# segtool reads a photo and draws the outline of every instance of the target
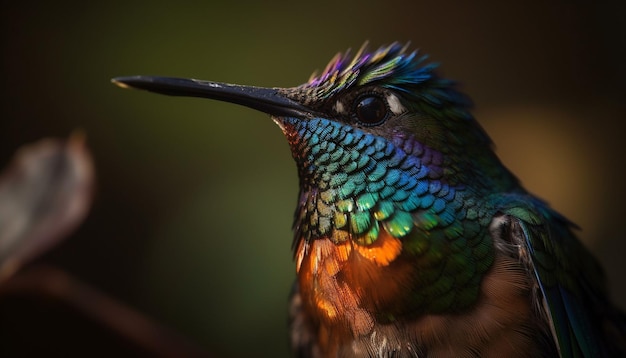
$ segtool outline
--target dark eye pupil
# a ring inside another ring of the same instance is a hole
[[[376,96],[367,96],[359,100],[355,109],[355,113],[357,118],[360,123],[367,125],[375,125],[380,124],[386,119],[387,115],[387,107],[384,101],[380,97]]]

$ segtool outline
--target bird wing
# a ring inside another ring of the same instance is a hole
[[[543,314],[549,323],[561,357],[601,357],[616,356],[617,350],[614,340],[607,337],[606,327],[611,326],[611,332],[619,332],[615,337],[623,342],[625,322],[622,314],[610,305],[607,298],[602,269],[594,258],[573,234],[572,224],[559,214],[551,210],[542,202],[535,198],[526,196],[522,199],[518,198],[510,202],[501,210],[507,218],[511,243],[517,248],[519,257],[535,281],[535,291],[539,299],[537,310]]]

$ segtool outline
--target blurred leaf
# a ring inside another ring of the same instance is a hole
[[[71,136],[68,140],[46,139],[20,148],[9,165],[0,175],[0,283],[8,278],[23,265],[51,247],[67,236],[84,218],[90,205],[94,177],[92,160],[84,144],[84,136],[79,133]]]

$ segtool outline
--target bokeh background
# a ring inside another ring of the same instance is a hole
[[[292,213],[296,203],[297,179],[286,141],[266,115],[228,104],[196,99],[173,98],[117,88],[108,82],[114,76],[144,74],[180,76],[263,86],[294,86],[306,81],[313,70],[322,68],[337,51],[359,47],[367,39],[374,48],[393,41],[410,42],[441,64],[444,75],[458,80],[476,103],[475,115],[492,136],[503,160],[527,186],[582,227],[580,236],[605,265],[615,301],[626,308],[626,290],[623,277],[625,197],[624,122],[626,115],[626,7],[624,1],[584,2],[531,0],[520,2],[325,1],[307,2],[109,1],[105,2],[59,1],[2,2],[0,15],[2,58],[0,109],[0,166],[5,166],[18,146],[49,136],[66,137],[77,128],[85,132],[95,160],[98,182],[93,209],[78,231],[36,262],[54,265],[180,334],[206,351],[221,357],[287,357],[286,306],[294,271],[290,250]],[[100,356],[149,355],[123,338],[64,304],[26,295],[0,298],[0,356]]]

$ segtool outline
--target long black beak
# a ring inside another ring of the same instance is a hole
[[[112,79],[113,83],[123,88],[135,88],[167,95],[208,98],[238,104],[276,116],[295,117],[312,117],[311,109],[287,97],[277,88],[267,88],[237,85],[199,80],[167,77],[139,76],[130,77],[119,77]]]

